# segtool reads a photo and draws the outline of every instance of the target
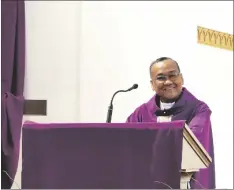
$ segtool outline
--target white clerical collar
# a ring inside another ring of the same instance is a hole
[[[160,101],[160,106],[161,110],[168,109],[172,108],[175,103],[176,102],[169,103],[165,103]]]

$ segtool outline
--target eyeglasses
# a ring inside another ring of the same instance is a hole
[[[168,79],[171,81],[175,81],[178,77],[180,74],[179,72],[174,72],[172,73],[171,73],[167,75],[158,75],[155,80],[157,80],[161,82],[163,82],[167,80]]]

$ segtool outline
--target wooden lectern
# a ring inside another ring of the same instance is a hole
[[[25,123],[23,127],[22,144],[22,157],[23,161],[22,172],[22,189],[158,189],[169,188],[162,184],[163,182],[174,189],[187,189],[192,176],[196,172],[203,168],[207,168],[211,162],[211,158],[184,121],[175,121],[166,123],[75,123],[71,124],[59,123],[49,124]],[[157,181],[162,182],[161,184],[155,182]]]
[[[212,160],[208,153],[204,148],[202,145],[195,136],[189,127],[185,123],[183,133],[182,159],[181,170],[181,174],[180,189],[188,189],[188,185],[194,173],[197,172],[201,169],[203,169],[209,167],[209,166],[212,161]]]

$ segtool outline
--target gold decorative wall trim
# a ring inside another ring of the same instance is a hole
[[[233,35],[231,34],[225,33],[218,31],[213,30],[211,29],[205,28],[198,26],[197,29],[197,39],[199,44],[209,45],[210,46],[224,49],[233,51]]]

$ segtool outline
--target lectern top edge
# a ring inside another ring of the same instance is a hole
[[[184,134],[183,132],[184,137],[188,142],[194,150],[196,153],[207,167],[208,167],[211,162],[212,162],[212,158],[210,157],[208,152],[207,152],[203,146],[194,134],[187,124],[185,124],[184,129]]]

